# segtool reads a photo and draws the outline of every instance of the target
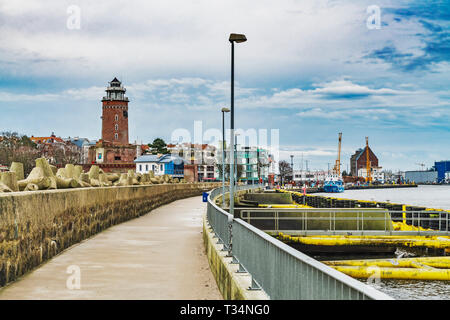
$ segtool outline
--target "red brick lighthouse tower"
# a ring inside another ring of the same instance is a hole
[[[128,105],[129,99],[125,95],[126,89],[122,86],[120,81],[116,77],[110,83],[106,90],[107,95],[103,97],[102,102],[102,140],[113,144],[114,145],[129,145],[128,124]]]

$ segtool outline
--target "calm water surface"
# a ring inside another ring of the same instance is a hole
[[[346,190],[342,193],[318,193],[313,195],[319,195],[343,198],[361,200],[367,200],[397,203],[411,205],[423,206],[431,208],[450,210],[450,185],[439,185],[435,186],[429,185],[420,185],[416,188],[380,189],[356,190]]]
[[[412,205],[423,206],[431,208],[450,210],[450,185],[438,186],[421,185],[416,188],[384,189],[354,190],[347,190],[343,193],[338,194],[334,193],[319,193],[318,195],[360,200],[367,200],[397,203]],[[429,281],[407,280],[383,280],[379,283],[372,286],[396,299],[405,300],[450,300],[450,281]],[[366,280],[361,280],[364,284]]]

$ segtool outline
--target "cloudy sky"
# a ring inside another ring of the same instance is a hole
[[[301,154],[312,169],[324,169],[336,159],[338,133],[343,132],[343,170],[347,167],[350,155],[359,147],[364,147],[366,135],[381,164],[386,169],[420,169],[418,162],[430,167],[436,160],[450,159],[450,1],[397,1],[281,0],[277,1],[191,0],[100,0],[96,1],[60,0],[0,0],[0,131],[10,130],[29,135],[46,136],[52,132],[61,137],[76,136],[98,139],[101,133],[101,101],[106,85],[116,76],[122,81],[130,99],[129,112],[130,140],[147,143],[160,136],[169,142],[175,129],[184,128],[193,133],[195,121],[202,121],[202,130],[221,128],[221,107],[230,105],[230,55],[229,32],[244,33],[249,41],[236,45],[236,127],[244,129],[279,129],[280,157],[287,160],[293,153],[295,166],[299,169]],[[368,7],[374,5],[380,8],[380,29],[367,25],[374,21]]]

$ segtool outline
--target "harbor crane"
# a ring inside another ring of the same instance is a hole
[[[422,167],[422,171],[424,171],[425,164],[423,163],[415,163],[418,165]]]
[[[338,156],[336,160],[335,165],[333,169],[334,174],[335,174],[338,176],[340,176],[341,173],[340,168],[341,164],[340,161],[341,151],[342,133],[339,133],[338,146]]]
[[[372,182],[371,171],[371,165],[369,157],[369,150],[368,137],[366,137],[366,174],[366,182],[370,183]]]

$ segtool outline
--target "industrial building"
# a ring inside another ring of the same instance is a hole
[[[438,179],[438,172],[436,171],[406,171],[405,174],[405,180],[411,182],[415,182],[416,184],[429,183],[436,183]]]
[[[364,149],[360,148],[351,156],[350,161],[350,165],[351,175],[356,177],[366,172],[367,164],[367,152],[369,152],[369,159],[371,168],[376,168],[379,172],[381,168],[379,165],[377,157],[367,145]],[[365,170],[359,170],[363,168]]]
[[[437,173],[437,182],[440,183],[446,182],[450,182],[450,160],[445,160],[447,161],[441,161],[435,162],[435,163],[434,167]]]

